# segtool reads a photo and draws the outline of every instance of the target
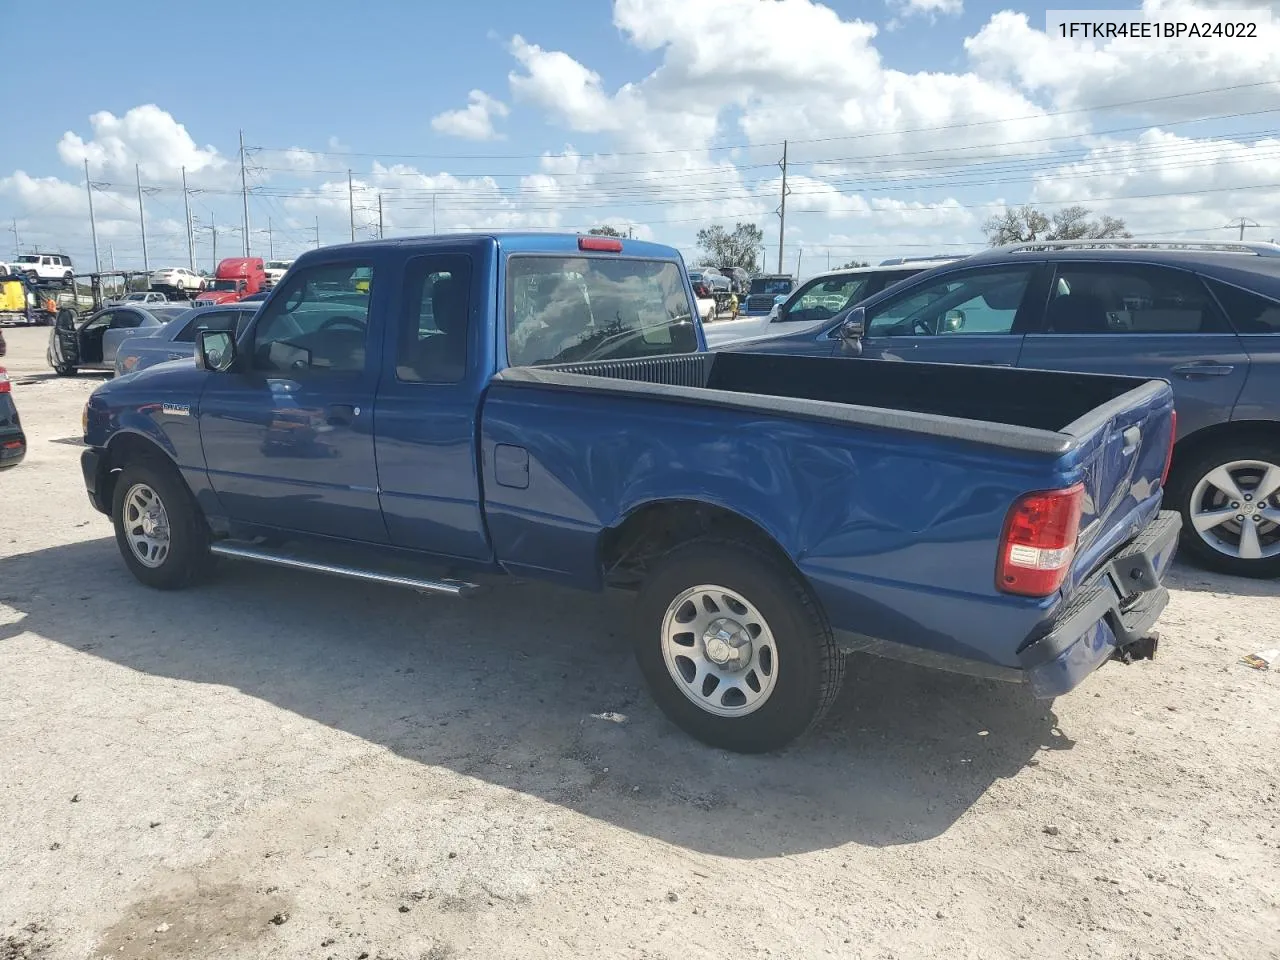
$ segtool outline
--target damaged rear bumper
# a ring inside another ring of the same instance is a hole
[[[1038,698],[1052,698],[1072,690],[1105,661],[1113,657],[1128,660],[1154,656],[1156,643],[1150,631],[1168,601],[1168,591],[1161,583],[1176,550],[1181,521],[1179,513],[1162,510],[1148,526],[1081,585],[1072,601],[1018,649],[1018,658],[1025,678]]]

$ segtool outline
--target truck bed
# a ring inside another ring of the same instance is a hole
[[[1039,454],[1062,455],[1077,441],[1095,432],[1111,415],[1161,391],[1159,384],[1137,378],[946,364],[926,364],[852,358],[822,358],[725,352],[641,359],[589,362],[503,370],[495,379],[626,395],[656,395],[671,400],[774,412],[808,418],[921,433]]]

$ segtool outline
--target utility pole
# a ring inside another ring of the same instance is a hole
[[[1244,239],[1244,232],[1246,227],[1258,228],[1260,225],[1255,221],[1242,217],[1240,217],[1228,223],[1225,228],[1231,228],[1238,227],[1239,231],[1239,239],[1242,243]]]
[[[784,149],[780,165],[782,172],[781,203],[778,212],[780,219],[778,247],[778,271],[780,275],[783,271],[783,260],[786,210],[786,198],[789,192],[787,183],[788,169],[788,142],[784,139]]]
[[[140,169],[138,164],[135,164],[135,176],[137,191],[139,210],[142,251],[144,272],[150,274],[145,228],[145,217],[143,201],[143,194],[140,179]]]
[[[20,240],[16,218],[13,218],[11,230],[14,237],[15,249],[15,260],[20,254]]]
[[[320,229],[318,216],[315,217],[315,245],[318,250],[320,247]]]
[[[239,133],[240,153],[240,170],[242,185],[243,223],[243,242],[244,256],[248,258],[251,254],[250,227],[247,201],[246,156],[243,133],[242,129]]]
[[[269,249],[268,253],[269,259],[274,260],[273,230],[272,229],[272,220],[269,216],[268,221],[268,226],[267,231],[268,235]]]
[[[354,212],[354,198],[353,187],[352,172],[349,168],[348,172],[349,192],[349,208],[350,230],[350,239],[353,243],[355,239]]]
[[[109,244],[109,261],[112,274],[116,272],[116,267],[114,257],[114,248],[113,244]]]
[[[436,194],[432,193],[432,202],[433,234],[437,233],[437,217]]]
[[[796,279],[798,283],[800,276],[800,266],[803,253],[803,248],[801,247],[798,252],[797,256],[796,275]]]
[[[384,238],[384,226],[383,213],[382,194],[380,191],[377,196],[378,200],[378,223],[379,231],[378,235],[380,240]]]
[[[89,168],[87,157],[84,162],[86,177],[86,188],[88,196],[88,200],[91,229],[91,234],[93,243],[95,267],[95,272],[101,273],[100,262],[96,232],[96,227],[92,197],[92,183],[89,177]]]
[[[829,248],[827,251],[827,269],[829,273],[831,269],[831,252]]]
[[[189,199],[184,166],[182,170],[182,179],[187,237],[189,252],[189,269],[194,273],[196,269],[194,234],[189,203]]]

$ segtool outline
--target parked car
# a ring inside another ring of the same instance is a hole
[[[24,459],[27,445],[25,435],[12,393],[12,386],[6,370],[0,366],[0,469],[16,466]],[[5,353],[3,337],[0,333],[0,357]]]
[[[611,585],[638,591],[633,647],[654,697],[675,723],[713,745],[750,752],[781,747],[816,722],[836,698],[843,673],[842,645],[910,657],[1030,684],[1040,697],[1065,693],[1110,656],[1130,659],[1155,653],[1147,632],[1168,598],[1160,583],[1177,538],[1178,517],[1158,512],[1173,429],[1172,394],[1164,381],[990,368],[705,352],[680,254],[663,245],[605,237],[505,234],[398,239],[308,251],[238,339],[230,331],[202,331],[195,360],[162,364],[96,388],[87,403],[83,474],[92,505],[112,517],[122,558],[139,582],[173,589],[201,579],[214,557],[237,558],[464,597],[477,589],[466,572],[527,576],[594,591]],[[346,291],[356,274],[370,277],[369,295]],[[430,574],[441,563],[458,573]]]
[[[287,272],[293,262],[292,260],[267,260],[264,267],[266,276],[265,282],[267,287],[273,286],[281,280]]]
[[[240,298],[239,303],[259,303],[266,300],[270,294],[270,289],[266,289]]]
[[[183,305],[111,305],[82,319],[75,319],[70,310],[60,316],[50,333],[46,360],[59,376],[71,376],[81,370],[114,371],[117,349],[123,341],[144,331],[155,331],[189,308]]]
[[[918,276],[835,317],[781,337],[757,339],[733,347],[758,352],[828,356],[857,354],[865,357],[1119,374],[1168,379],[1176,396],[1178,437],[1169,484],[1169,505],[1182,512],[1184,553],[1204,567],[1257,578],[1280,576],[1280,390],[1274,373],[1280,353],[1280,247],[1273,244],[1153,243],[1130,241],[1084,241],[1024,244],[996,249]]]
[[[73,278],[73,268],[71,259],[64,254],[46,253],[20,254],[13,265],[33,279],[47,282],[52,281],[62,281],[70,285]]]
[[[946,262],[953,262],[959,258],[949,257],[943,260],[932,258],[911,261],[898,259],[875,266],[843,269],[820,274],[804,282],[774,306],[766,315],[744,316],[708,327],[705,332],[709,346],[719,348],[735,343],[749,337],[781,335],[791,329],[799,329],[798,324],[810,324],[830,317],[898,282]]]
[[[157,291],[135,291],[127,294],[120,300],[113,303],[143,303],[147,304],[168,303],[168,298],[164,293]]]
[[[126,338],[116,350],[114,368],[117,376],[140,371],[163,361],[194,357],[194,345],[201,330],[230,330],[239,335],[256,312],[258,303],[245,305],[242,301],[233,305],[188,309],[160,328],[148,328],[140,335]]]
[[[201,275],[185,267],[170,267],[152,271],[149,277],[151,287],[168,290],[172,290],[182,294],[189,292],[199,292],[205,290],[206,280]]]

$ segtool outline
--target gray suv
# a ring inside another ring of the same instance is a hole
[[[910,361],[998,365],[1164,378],[1174,386],[1178,434],[1165,503],[1183,513],[1183,554],[1220,572],[1259,577],[1280,576],[1280,247],[1275,244],[1083,241],[1031,243],[997,248],[914,277],[826,321],[775,338],[753,339],[738,348],[760,353],[847,355]]]

